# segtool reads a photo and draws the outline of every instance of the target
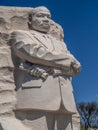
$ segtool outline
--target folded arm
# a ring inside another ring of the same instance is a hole
[[[56,67],[62,70],[68,71],[70,68],[71,75],[77,75],[75,74],[79,73],[80,69],[80,63],[72,57],[69,55],[67,55],[64,53],[59,54],[54,52],[51,52],[41,44],[35,41],[34,37],[33,36],[32,34],[32,38],[28,35],[24,32],[26,31],[16,31],[12,33],[11,34],[11,39],[10,41],[12,45],[12,48],[17,56],[22,59],[32,63],[42,65]]]

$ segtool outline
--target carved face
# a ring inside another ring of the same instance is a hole
[[[50,27],[50,17],[51,17],[50,13],[48,9],[43,7],[40,7],[40,9],[37,9],[33,15],[32,17],[31,24],[31,25],[33,29],[38,31],[47,33],[49,31]]]

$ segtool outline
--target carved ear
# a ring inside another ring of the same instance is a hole
[[[31,28],[31,24],[32,18],[34,15],[33,10],[35,9],[32,9],[28,14],[28,27]]]
[[[31,11],[28,15],[28,27],[31,28],[31,21],[32,17],[32,13]]]

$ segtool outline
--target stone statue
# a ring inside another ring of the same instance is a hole
[[[12,49],[15,54],[20,60],[19,65],[15,68],[19,68],[23,74],[20,82],[16,83],[17,97],[18,100],[16,108],[16,116],[22,120],[20,115],[25,114],[26,114],[24,123],[29,125],[31,121],[32,123],[32,129],[39,130],[39,129],[44,130],[51,130],[55,129],[64,130],[71,130],[71,118],[72,114],[76,113],[76,109],[71,82],[71,77],[79,73],[80,71],[80,63],[75,59],[73,55],[69,53],[63,41],[57,39],[53,37],[48,34],[52,20],[51,19],[51,15],[49,11],[46,7],[38,7],[34,9],[29,18],[29,26],[30,30],[26,31],[18,30],[11,33],[11,38],[10,42],[12,47]],[[16,78],[21,77],[17,74]],[[27,114],[27,110],[30,113]]]
[[[29,16],[29,20],[28,24],[29,26],[29,30],[16,30],[11,32],[10,36],[9,45],[11,46],[12,52],[12,57],[14,65],[14,77],[16,89],[15,88],[17,95],[17,103],[15,108],[14,109],[15,115],[17,119],[21,120],[22,123],[33,130],[58,130],[72,130],[72,115],[76,113],[77,112],[73,94],[73,91],[71,83],[71,77],[78,74],[79,73],[81,68],[80,64],[75,58],[67,49],[66,45],[63,41],[63,35],[61,27],[60,30],[59,28],[60,32],[56,37],[56,28],[52,33],[51,28],[54,24],[54,23],[51,19],[51,15],[49,10],[45,7],[35,7],[31,12]]]

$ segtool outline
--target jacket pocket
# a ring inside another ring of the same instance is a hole
[[[25,89],[36,88],[40,88],[42,86],[42,82],[43,82],[41,78],[37,78],[32,76],[27,75],[29,76],[25,76],[23,81],[22,84],[22,88]]]

